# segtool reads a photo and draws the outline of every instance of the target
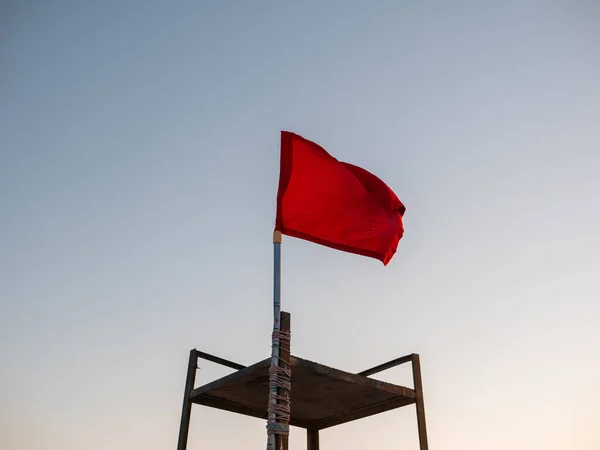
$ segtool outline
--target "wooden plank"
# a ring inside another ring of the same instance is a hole
[[[194,403],[201,405],[223,410],[235,413],[258,418],[265,419],[267,418],[266,408],[258,408],[229,400],[210,396],[210,395],[205,394],[196,398]]]
[[[307,450],[319,450],[319,431],[314,429],[307,429]]]
[[[415,393],[412,389],[373,379],[360,375],[349,373],[313,362],[292,356],[292,364],[294,368],[304,369],[326,377],[341,380],[356,385],[368,388],[386,391],[397,396],[402,396],[410,398],[415,398]]]
[[[268,368],[270,364],[270,358],[261,361],[253,365],[240,370],[193,390],[190,397],[192,402],[196,402],[196,398],[209,391],[220,388],[238,379],[246,378],[249,380],[257,378],[262,372],[260,369]]]
[[[414,403],[416,395],[414,390],[335,369],[302,359],[291,356],[293,376],[293,390],[290,394],[292,402],[292,426],[319,429],[335,425],[399,407]],[[192,402],[255,417],[267,419],[268,369],[271,359],[267,359],[194,390],[191,395]]]
[[[311,422],[310,427],[317,430],[320,430],[348,422],[395,409],[411,404],[415,402],[414,398],[408,398],[403,396],[399,396],[378,403],[365,406],[360,408],[348,410],[340,414],[334,415],[317,421]]]
[[[252,417],[258,418],[266,420],[267,418],[267,408],[258,408],[222,398],[211,397],[210,395],[204,394],[203,395],[196,397],[194,403],[201,405],[223,410]],[[296,419],[292,419],[291,425],[303,428],[308,428],[311,423]]]
[[[195,349],[191,349],[189,357],[184,392],[178,442],[177,450],[186,450],[188,439],[192,404],[190,399],[190,395],[194,387],[197,364],[197,354]]]
[[[289,332],[291,328],[291,317],[289,313],[281,311],[281,315],[280,330],[283,332]],[[276,435],[276,450],[288,450],[289,444],[289,435]],[[280,345],[280,360],[285,361],[290,361],[290,342],[282,342]],[[291,393],[285,390],[281,390],[278,395],[289,399],[290,394]],[[288,424],[290,422],[282,422]]]
[[[413,378],[416,395],[416,403],[415,401],[416,408],[418,431],[419,436],[420,450],[428,450],[428,443],[426,427],[425,413],[421,373],[420,364],[420,358],[418,354],[413,354],[412,364],[413,368]]]

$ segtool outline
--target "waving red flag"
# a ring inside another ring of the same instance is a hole
[[[322,147],[295,134],[283,131],[281,135],[281,162],[275,231],[339,250],[375,258],[387,265],[393,256],[404,231],[402,218],[406,208],[392,190],[381,180],[369,172],[359,167],[339,161],[327,153]]]

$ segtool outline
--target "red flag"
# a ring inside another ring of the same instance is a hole
[[[339,250],[375,258],[387,265],[393,256],[404,231],[402,217],[406,209],[395,194],[383,181],[364,169],[335,159],[320,146],[293,133],[282,131],[281,144],[280,178],[277,199],[276,229],[282,233]]]

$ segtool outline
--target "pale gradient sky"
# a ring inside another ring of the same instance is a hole
[[[354,372],[411,352],[421,353],[430,448],[449,450],[598,450],[600,446],[600,237],[600,9],[594,1],[261,1],[2,1],[0,11],[0,447],[4,450],[175,449],[188,350],[195,347],[247,365],[268,356],[271,323],[272,233],[279,158],[279,131],[287,128],[321,144],[334,156],[372,171],[388,183],[406,205],[406,234],[391,265],[288,238],[283,243],[283,305],[292,314],[293,354]],[[414,409],[410,407],[322,432],[323,450],[417,449]],[[262,449],[265,444],[265,422],[198,407],[193,410],[190,449]],[[207,382],[228,371],[203,362],[196,383]],[[408,371],[396,368],[381,378],[409,384]],[[305,449],[305,433],[293,428],[291,450]]]

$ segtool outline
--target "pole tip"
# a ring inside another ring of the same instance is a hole
[[[280,231],[276,230],[273,233],[273,243],[281,243],[282,241],[282,234]]]

